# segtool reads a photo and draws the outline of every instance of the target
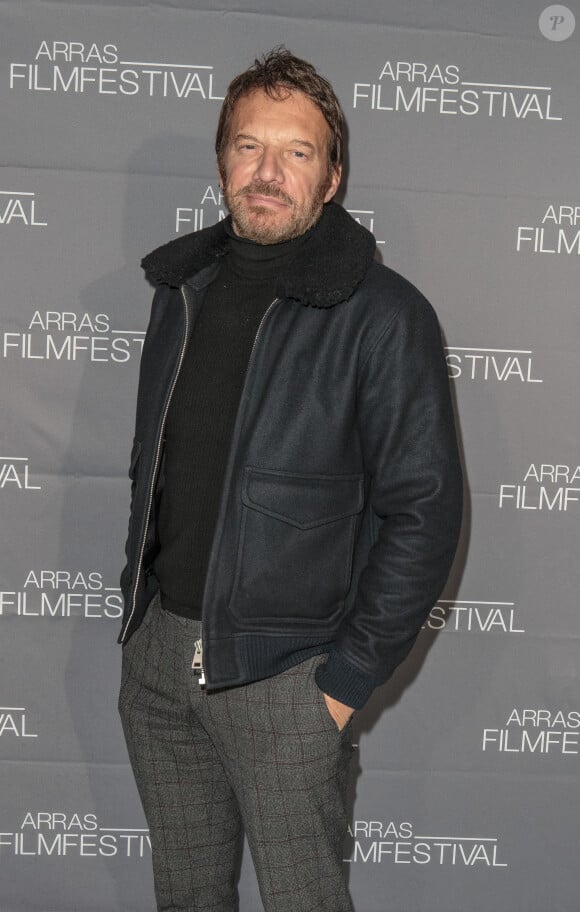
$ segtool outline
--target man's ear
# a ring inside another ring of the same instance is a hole
[[[338,165],[333,167],[329,184],[324,197],[324,203],[329,202],[335,195],[339,187],[342,175],[342,165]]]

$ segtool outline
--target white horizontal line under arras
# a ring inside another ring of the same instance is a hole
[[[451,351],[460,351],[475,352],[494,353],[523,354],[533,354],[532,350],[499,349],[491,348],[463,347],[457,346],[446,346],[444,350]]]
[[[512,607],[516,604],[513,602],[485,601],[454,599],[451,600],[447,599],[439,599],[438,604],[466,604],[477,605],[500,606],[505,606]]]
[[[450,842],[462,842],[469,841],[484,842],[488,841],[493,842],[498,842],[498,837],[463,837],[441,836],[413,836],[413,841],[422,840],[428,841],[443,840]]]
[[[199,66],[184,64],[161,63],[126,61],[119,61],[120,64],[125,66],[132,65],[130,66],[151,67],[185,68],[187,69],[198,70],[212,70],[214,66],[203,65],[205,66]]]
[[[518,85],[505,84],[483,83],[462,81],[461,84],[467,86],[484,87],[508,89],[519,89],[528,90],[547,91],[551,91],[553,87]]]
[[[22,192],[14,191],[0,190],[0,195],[6,195],[18,197],[27,196],[34,196],[36,192]]]

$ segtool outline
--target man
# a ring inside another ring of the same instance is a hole
[[[150,829],[158,911],[233,912],[238,906],[236,881],[244,831],[247,836],[266,912],[346,912],[353,909],[341,868],[351,717],[408,653],[449,572],[461,521],[461,480],[447,378],[437,321],[428,303],[411,284],[374,260],[375,239],[332,200],[340,183],[345,119],[331,86],[309,64],[277,49],[232,81],[223,106],[215,139],[220,181],[230,215],[225,221],[161,247],[143,260],[148,276],[158,285],[142,357],[134,447],[131,461],[132,507],[122,585],[126,603],[120,707],[130,758]]]

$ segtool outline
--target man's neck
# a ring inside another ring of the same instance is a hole
[[[296,238],[276,244],[263,244],[241,237],[234,232],[230,218],[224,224],[230,240],[227,262],[232,273],[241,278],[266,278],[273,275],[278,276],[286,271],[295,257],[302,250],[314,228],[310,229],[302,235]]]

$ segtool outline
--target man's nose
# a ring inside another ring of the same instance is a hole
[[[255,178],[265,182],[274,182],[281,183],[284,178],[281,156],[276,150],[270,147],[265,147],[256,165]]]

